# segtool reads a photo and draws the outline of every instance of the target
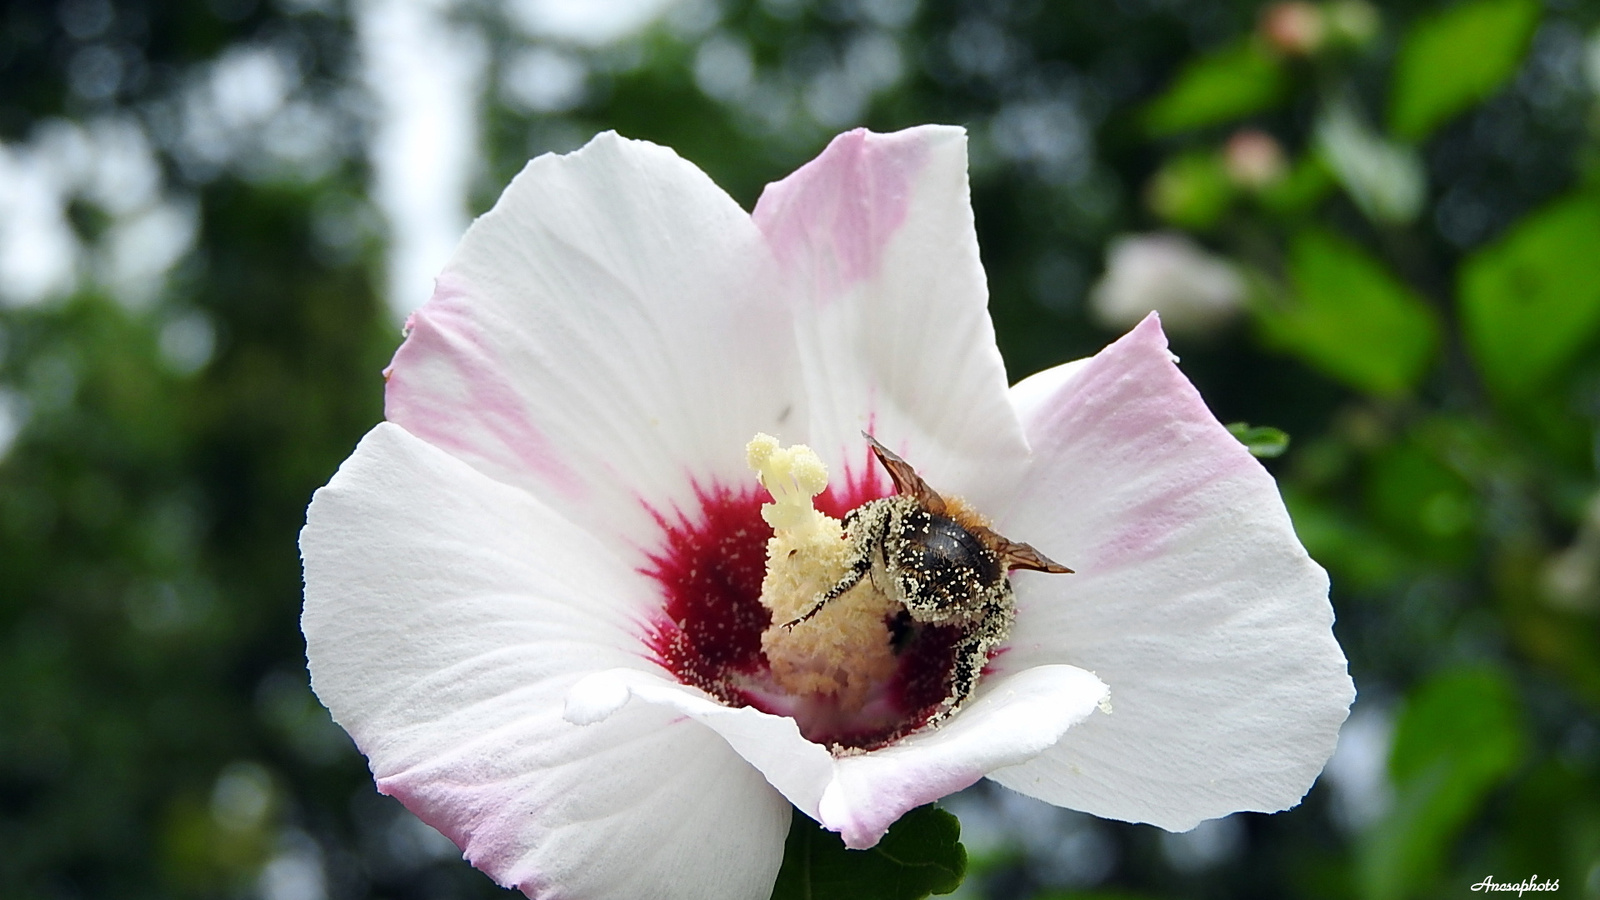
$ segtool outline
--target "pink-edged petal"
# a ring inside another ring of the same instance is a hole
[[[1021,421],[1027,422],[1090,363],[1090,357],[1068,362],[1043,370],[1025,378],[1011,387],[1009,394],[1010,403]]]
[[[976,241],[967,178],[965,133],[957,127],[925,126],[891,134],[854,131],[838,136],[818,158],[765,190],[752,216],[771,245],[793,305],[810,414],[804,439],[826,459],[856,459],[864,429],[905,455],[934,486],[964,495],[979,505],[1005,489],[991,486],[1020,468],[1027,454],[1014,413],[1006,402],[1006,377],[986,308],[987,290]]]
[[[1108,687],[1093,673],[1071,665],[1046,665],[1007,674],[991,675],[962,711],[936,729],[918,733],[879,751],[838,759],[836,777],[821,802],[822,823],[841,832],[847,846],[857,849],[872,846],[903,813],[969,786],[994,769],[1021,764],[1047,751],[1073,729],[1103,716],[1090,714],[1107,698]]]
[[[632,668],[592,674],[574,687],[567,700],[566,715],[574,722],[604,722],[619,711],[647,704],[661,706],[700,722],[723,736],[730,746],[797,807],[829,829],[840,832],[847,847],[860,850],[873,846],[903,813],[971,785],[992,770],[1027,761],[1055,744],[1067,730],[1087,717],[1106,696],[1107,687],[1092,674],[1073,666],[1043,666],[986,681],[972,700],[959,714],[935,730],[916,734],[890,746],[864,754],[834,757],[824,748],[803,738],[793,720],[748,708],[729,708],[713,701],[701,691]]]
[[[711,729],[658,708],[639,706],[592,727],[563,720],[562,702],[571,686],[593,670],[614,667],[656,668],[642,657],[637,621],[652,601],[647,580],[616,559],[615,552],[524,491],[505,486],[391,423],[374,428],[312,503],[301,539],[307,589],[303,625],[314,690],[368,758],[378,785],[459,845],[468,859],[499,882],[540,898],[743,898],[765,894],[775,877],[788,824],[787,803]]]
[[[802,737],[795,719],[763,712],[752,707],[728,707],[712,699],[702,690],[635,669],[621,668],[593,674],[574,686],[566,698],[565,714],[570,721],[587,725],[607,721],[619,712],[648,705],[668,709],[699,722],[715,732],[794,805],[815,819],[822,795],[832,777],[833,761],[827,749]],[[643,703],[628,704],[635,698]]]
[[[604,133],[572,155],[537,157],[518,175],[493,208],[473,225],[438,281],[435,295],[415,313],[388,375],[386,417],[500,481],[526,489],[576,523],[613,542],[649,547],[658,533],[650,511],[693,505],[693,483],[747,481],[743,446],[756,431],[780,432],[786,422],[804,421],[790,312],[779,296],[766,243],[745,212],[699,170],[666,148]]]
[[[1046,403],[1033,402],[1024,424],[1036,458],[1013,509],[999,518],[999,528],[1077,570],[1073,575],[1015,574],[1018,615],[1006,652],[994,662],[1001,672],[1060,662],[1092,670],[1110,686],[1114,712],[1087,720],[1033,761],[992,774],[1003,785],[1049,802],[1109,817],[1181,830],[1236,810],[1277,811],[1297,804],[1328,759],[1354,694],[1343,654],[1333,636],[1327,577],[1299,544],[1272,478],[1216,420],[1172,361],[1153,315],[1066,380]]]

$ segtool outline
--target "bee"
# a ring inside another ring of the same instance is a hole
[[[784,626],[792,629],[865,579],[903,608],[890,627],[897,650],[919,626],[953,626],[959,630],[950,693],[928,722],[931,726],[951,716],[972,693],[991,651],[1007,638],[1014,616],[1014,596],[1007,573],[1018,568],[1054,573],[1072,573],[1070,569],[1046,557],[1030,545],[1009,540],[950,503],[927,484],[907,462],[883,446],[872,435],[863,433],[877,459],[891,476],[897,494],[870,501],[845,515],[844,524],[849,550],[846,575],[819,596],[809,610]]]

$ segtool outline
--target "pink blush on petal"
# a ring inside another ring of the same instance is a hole
[[[1063,391],[1063,400],[1043,414],[1035,429],[1039,439],[1077,448],[1086,458],[1115,453],[1125,458],[1132,471],[1166,473],[1166,484],[1140,491],[1141,501],[1118,511],[1117,524],[1094,549],[1078,559],[1083,569],[1129,565],[1170,551],[1189,523],[1206,519],[1215,511],[1198,505],[1195,499],[1211,484],[1239,479],[1260,466],[1244,447],[1219,425],[1199,395],[1173,362],[1157,318],[1153,313],[1127,334],[1091,360]],[[1086,496],[1102,486],[1081,485]]]
[[[440,279],[433,299],[407,319],[406,337],[386,371],[385,417],[415,435],[470,462],[484,459],[504,468],[532,473],[569,499],[580,499],[586,491],[580,476],[558,456],[541,430],[529,419],[525,406],[506,373],[512,370],[478,329],[465,289]],[[459,395],[451,397],[441,384],[459,385]],[[445,368],[449,375],[442,375],[435,367]]]
[[[447,782],[426,775],[403,772],[376,780],[377,792],[394,798],[420,819],[462,849],[463,858],[492,877],[501,886],[521,891],[526,897],[547,900],[559,896],[559,889],[546,878],[530,871],[527,863],[521,860],[524,850],[516,839],[517,829],[495,819],[505,819],[507,811],[519,808],[504,786],[492,784],[476,785]]]
[[[1170,489],[1122,512],[1123,525],[1087,553],[1081,567],[1086,570],[1115,568],[1135,565],[1173,551],[1172,543],[1190,522],[1204,519],[1207,510],[1190,511],[1189,495],[1195,486],[1187,484]]]
[[[921,137],[913,135],[877,135],[860,128],[837,136],[820,155],[785,179],[767,186],[752,214],[756,224],[763,231],[779,263],[788,271],[810,264],[820,285],[841,290],[877,276],[885,248],[906,219],[915,182],[924,164],[926,148]],[[818,299],[830,299],[833,292],[821,291]]]

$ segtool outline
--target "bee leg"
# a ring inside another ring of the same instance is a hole
[[[927,725],[936,725],[951,717],[971,696],[975,690],[983,669],[988,660],[988,651],[992,645],[980,629],[973,629],[964,634],[955,646],[955,662],[951,674],[951,685],[949,695],[929,719]]]
[[[841,580],[826,592],[819,596],[810,609],[800,616],[782,625],[786,630],[806,621],[819,612],[827,603],[848,591],[861,581],[870,570],[870,560],[863,555],[862,559],[853,565]]]
[[[817,614],[826,604],[854,587],[872,571],[874,553],[872,548],[881,546],[884,532],[888,525],[890,507],[886,505],[887,501],[881,499],[868,502],[847,514],[843,523],[850,542],[850,556],[846,573],[835,585],[817,598],[812,607],[799,617],[783,624],[784,629],[790,629]]]
[[[1009,590],[987,605],[977,622],[967,627],[954,647],[955,662],[951,672],[950,694],[930,718],[927,725],[935,725],[951,717],[974,693],[992,650],[1004,641],[1009,632],[1015,615]]]

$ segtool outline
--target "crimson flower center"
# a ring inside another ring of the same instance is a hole
[[[774,624],[771,611],[760,600],[767,562],[767,543],[774,531],[760,513],[767,491],[753,484],[734,488],[721,485],[697,488],[695,507],[668,516],[652,509],[663,535],[644,572],[660,585],[663,604],[647,635],[647,644],[657,661],[683,683],[700,688],[728,706],[747,707],[795,718],[804,737],[841,753],[869,750],[887,745],[925,726],[951,692],[960,628],[915,623],[903,611],[885,616],[883,633],[893,660],[892,670],[861,697],[845,702],[834,692],[798,692],[777,676],[762,646],[762,634]],[[880,478],[869,458],[859,470],[865,477],[846,477],[842,486],[831,485],[814,499],[817,510],[840,520],[852,509],[893,492]]]

